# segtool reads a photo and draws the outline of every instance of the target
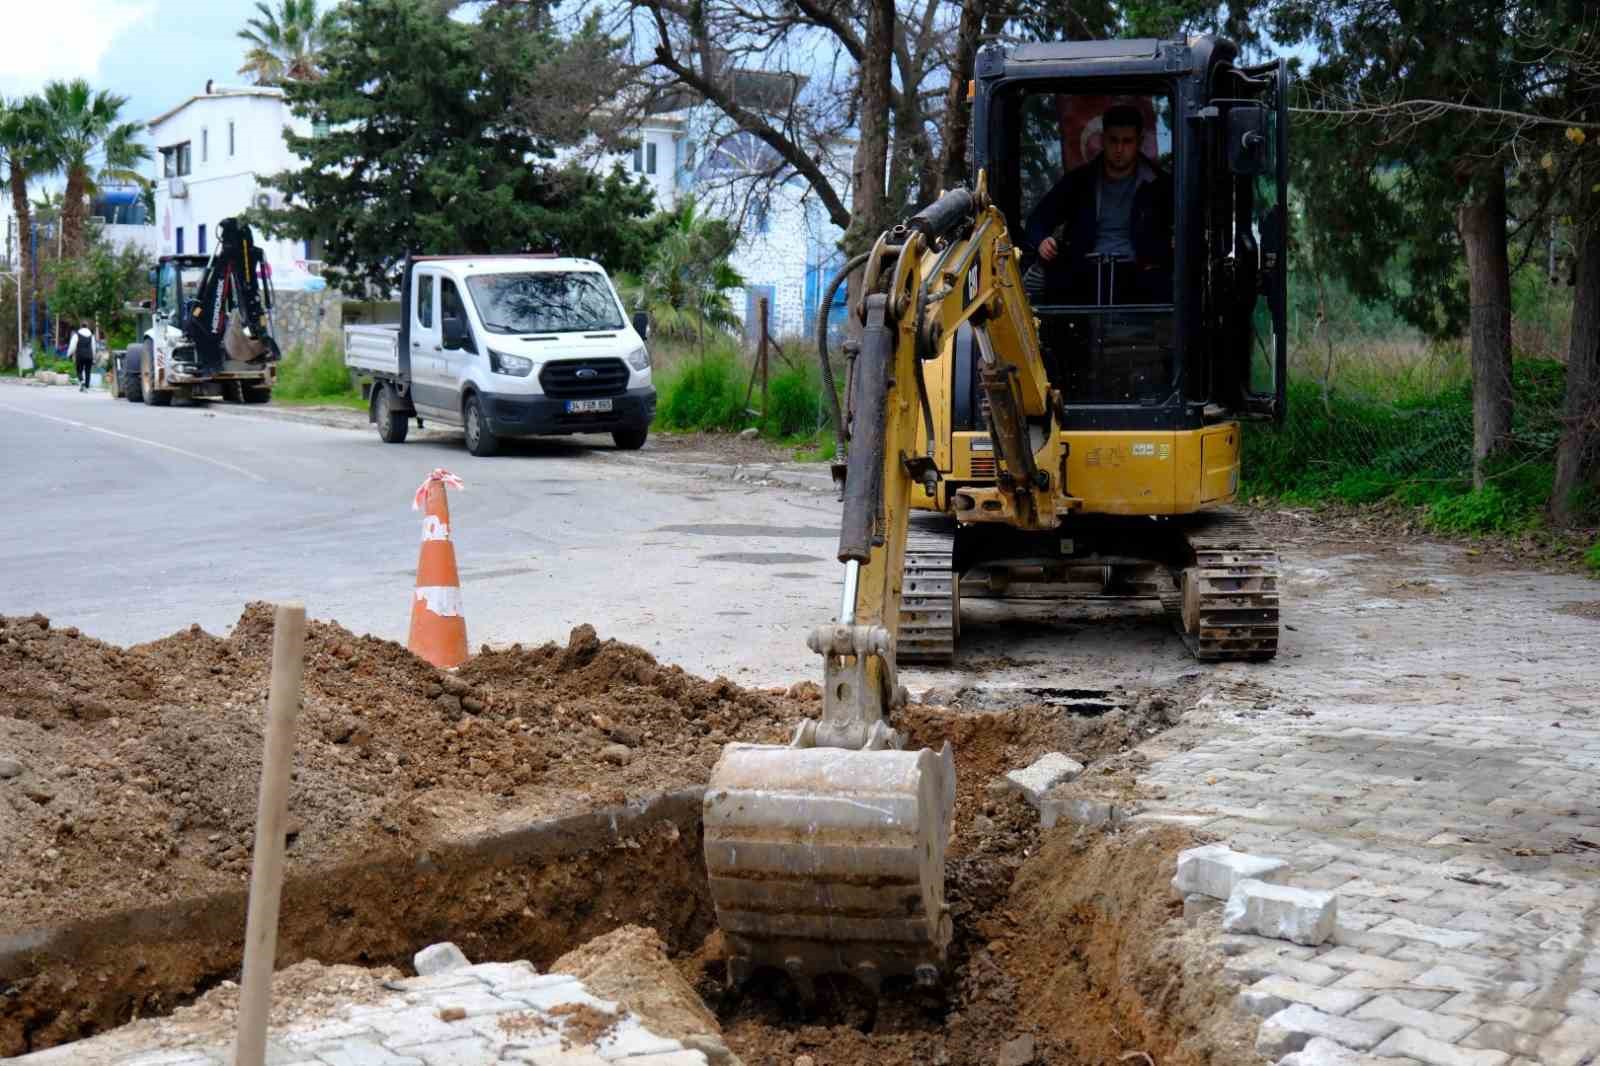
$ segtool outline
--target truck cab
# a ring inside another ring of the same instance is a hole
[[[405,266],[401,288],[400,321],[397,326],[354,326],[346,329],[346,363],[364,379],[370,417],[385,441],[403,441],[410,418],[463,427],[470,452],[491,455],[503,438],[609,432],[619,448],[634,449],[644,444],[656,403],[643,319],[630,322],[609,276],[591,260],[550,256],[464,256],[413,257]]]

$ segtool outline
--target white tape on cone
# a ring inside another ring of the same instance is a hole
[[[422,541],[448,541],[450,537],[449,525],[433,515],[426,515],[423,521],[422,528]]]
[[[461,590],[456,586],[420,586],[415,589],[415,598],[424,602],[426,610],[441,617],[453,617],[462,615]]]

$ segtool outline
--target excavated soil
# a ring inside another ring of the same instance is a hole
[[[414,850],[514,811],[524,818],[617,805],[629,797],[703,783],[726,740],[781,740],[812,702],[695,678],[633,646],[598,639],[592,627],[578,626],[567,645],[483,653],[453,675],[436,670],[396,643],[354,635],[334,624],[312,622],[306,636],[304,690],[290,800],[289,874],[362,854]],[[272,640],[272,609],[252,603],[227,638],[192,629],[126,650],[51,625],[44,617],[0,618],[0,776],[0,810],[6,814],[0,845],[0,933],[243,887],[248,881]]]
[[[1164,887],[1182,834],[1040,832],[1037,814],[1014,794],[990,787],[997,777],[1050,751],[1066,752],[1089,767],[1076,788],[1125,793],[1142,761],[1135,745],[1176,722],[1199,693],[1195,678],[1166,691],[1118,690],[1088,714],[1045,703],[987,712],[914,705],[896,719],[916,746],[954,744],[959,800],[946,880],[957,928],[951,979],[940,997],[894,986],[877,1002],[848,985],[826,986],[818,1004],[802,1009],[782,979],[760,979],[738,993],[727,992],[704,879],[695,801],[674,798],[646,810],[641,800],[702,784],[727,740],[780,741],[821,705],[815,684],[757,692],[694,677],[581,625],[566,645],[482,653],[453,675],[435,670],[396,645],[316,622],[308,626],[304,697],[297,738],[280,960],[402,964],[423,943],[453,938],[476,960],[526,958],[545,968],[574,946],[629,924],[650,928],[720,1021],[728,1046],[749,1065],[791,1066],[803,1054],[820,1064],[992,1063],[1005,1046],[1012,1062],[1100,1063],[1140,1050],[1162,1063],[1250,1062],[1248,1053],[1209,1059],[1215,1048],[1243,1049],[1217,1023],[1216,983],[1203,975]],[[167,1013],[237,973],[271,647],[271,609],[253,603],[226,638],[193,629],[124,650],[33,618],[0,618],[0,869],[18,872],[0,883],[0,944],[75,923],[82,930],[29,975],[0,974],[0,1055],[50,1046],[138,1017]],[[529,840],[517,854],[469,841],[488,828],[543,818],[565,818],[559,840]],[[144,937],[129,957],[132,929]]]

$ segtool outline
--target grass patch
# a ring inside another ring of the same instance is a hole
[[[299,349],[292,350],[279,362],[277,382],[274,388],[274,401],[288,405],[330,405],[365,410],[366,406],[359,389],[352,381],[339,350],[331,345],[312,353]]]
[[[1583,556],[1583,561],[1592,576],[1600,577],[1600,540],[1593,544]]]
[[[713,350],[700,357],[687,357],[654,376],[658,395],[656,425],[663,429],[692,431],[734,431],[742,428],[751,422],[743,408],[744,374],[733,352]]]
[[[1424,509],[1423,523],[1439,533],[1453,535],[1516,534],[1538,526],[1553,483],[1554,455],[1560,436],[1565,367],[1551,360],[1521,359],[1513,366],[1514,446],[1486,470],[1484,487],[1472,488],[1472,403],[1470,382],[1459,375],[1399,367],[1387,374],[1369,373],[1324,397],[1320,383],[1302,378],[1290,381],[1288,417],[1280,429],[1251,426],[1244,435],[1244,495],[1270,497],[1295,506],[1324,503],[1371,504],[1390,499]]]

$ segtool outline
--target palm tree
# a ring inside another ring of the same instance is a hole
[[[726,225],[699,212],[693,198],[687,198],[671,215],[666,233],[657,244],[641,276],[620,275],[617,280],[625,302],[634,310],[644,310],[650,315],[654,332],[681,340],[699,340],[703,349],[705,329],[735,332],[741,323],[726,292],[743,286],[745,281],[728,263],[730,236]]]
[[[44,157],[44,126],[41,103],[36,99],[6,101],[0,98],[0,160],[5,164],[15,218],[22,303],[31,307],[32,295],[33,257],[30,241],[33,229],[32,208],[27,189],[28,183],[40,170],[49,170],[50,164]],[[19,350],[24,338],[18,337]]]
[[[94,92],[83,78],[68,82],[54,81],[46,85],[41,99],[45,126],[43,144],[50,171],[64,173],[66,180],[61,213],[64,255],[73,256],[82,249],[86,196],[97,188],[98,181],[113,180],[141,183],[146,180],[136,169],[138,162],[149,158],[149,149],[138,141],[140,129],[138,123],[118,121],[127,98],[103,90]],[[98,170],[93,169],[91,160],[97,157],[102,161]]]
[[[259,85],[276,85],[288,80],[310,80],[320,76],[320,57],[330,32],[333,11],[318,15],[316,0],[278,0],[278,11],[274,12],[265,0],[257,0],[256,7],[261,16],[249,19],[237,36],[250,44],[250,48],[238,73],[251,75]]]

